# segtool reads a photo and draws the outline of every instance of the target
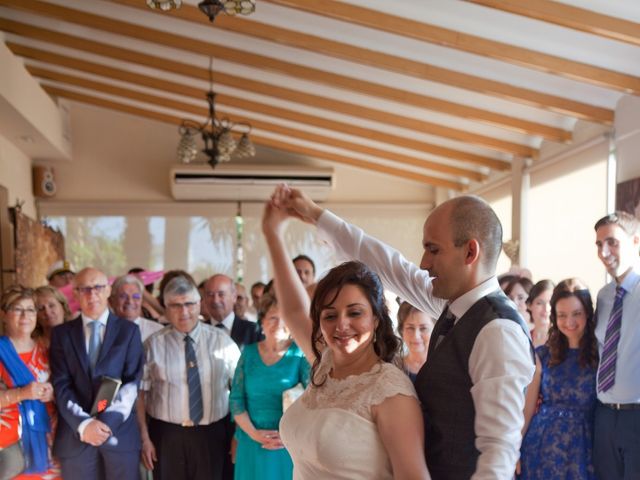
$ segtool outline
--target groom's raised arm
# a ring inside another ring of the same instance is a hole
[[[286,207],[290,213],[308,223],[315,224],[322,238],[333,246],[340,260],[359,260],[374,270],[380,277],[385,286],[419,309],[437,318],[445,306],[446,300],[433,297],[431,281],[428,273],[409,261],[398,251],[377,239],[366,234],[362,229],[347,222],[331,212],[320,207],[301,191],[292,188]]]

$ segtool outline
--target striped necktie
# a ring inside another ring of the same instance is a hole
[[[189,401],[189,416],[194,425],[198,425],[203,416],[203,406],[202,393],[198,367],[195,352],[193,345],[194,339],[187,334],[184,339],[185,343],[185,355]]]
[[[617,347],[620,337],[623,302],[623,298],[627,290],[617,285],[614,303],[606,329],[604,345],[600,362],[598,374],[598,392],[606,392],[615,384],[615,378],[617,355]]]

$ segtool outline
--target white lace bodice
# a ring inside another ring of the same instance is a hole
[[[316,377],[319,383],[326,375],[326,381],[319,388],[310,384],[302,396],[283,415],[280,425],[281,437],[294,462],[294,480],[391,480],[393,476],[390,461],[372,417],[372,407],[381,404],[385,399],[399,394],[415,397],[415,391],[409,378],[394,365],[387,363],[377,363],[370,371],[338,380],[331,378],[328,374],[333,365],[331,353],[327,351],[323,355]]]
[[[375,365],[367,372],[342,379],[334,379],[329,374],[333,366],[331,350],[325,350],[315,377],[317,382],[325,382],[317,388],[310,383],[308,388],[302,396],[302,400],[308,409],[331,408],[338,408],[353,412],[367,420],[372,421],[371,407],[382,403],[385,399],[399,394],[416,397],[415,390],[409,378],[394,365],[384,362],[380,362]]]

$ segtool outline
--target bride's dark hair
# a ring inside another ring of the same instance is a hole
[[[320,316],[322,311],[333,304],[345,285],[353,285],[359,288],[367,298],[372,310],[373,317],[378,321],[374,332],[373,343],[374,351],[380,359],[386,362],[392,362],[400,349],[401,341],[395,334],[384,295],[383,286],[378,276],[363,263],[350,260],[330,270],[318,284],[311,302],[310,315],[312,322],[312,348],[315,355],[315,359],[311,371],[311,381],[314,386],[321,386],[326,381],[326,377],[317,382],[315,376],[322,355],[318,345],[323,345],[324,341],[320,327]]]

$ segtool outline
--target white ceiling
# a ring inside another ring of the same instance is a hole
[[[372,10],[377,29],[358,24],[369,18],[362,14],[345,21],[281,5],[298,1],[258,0],[256,12],[247,18],[220,17],[212,26],[200,12],[202,23],[180,19],[178,15],[194,8],[198,1],[184,1],[181,12],[158,13],[145,7],[145,0],[123,1],[81,0],[0,0],[0,26],[10,47],[29,47],[202,90],[202,100],[111,77],[108,72],[88,73],[45,56],[35,61],[31,50],[15,51],[47,88],[57,88],[59,96],[85,95],[75,100],[91,103],[89,96],[148,111],[204,120],[177,105],[164,104],[171,100],[203,108],[208,82],[187,73],[186,66],[196,66],[202,74],[209,66],[209,54],[213,54],[214,86],[219,95],[218,107],[233,117],[245,117],[265,124],[254,129],[259,145],[273,140],[283,150],[294,151],[301,146],[379,165],[393,166],[398,172],[414,172],[431,177],[430,185],[439,185],[439,179],[472,186],[477,181],[458,174],[388,160],[398,155],[491,175],[497,170],[439,152],[429,152],[409,139],[510,163],[514,148],[522,146],[534,157],[544,139],[540,133],[521,132],[520,128],[472,119],[445,106],[429,109],[416,105],[412,99],[402,102],[363,92],[357,82],[384,87],[487,111],[572,133],[578,119],[577,114],[560,113],[551,104],[535,105],[514,95],[472,90],[483,79],[522,89],[613,111],[621,95],[640,93],[640,3],[636,0],[564,0],[564,4],[632,22],[638,27],[635,45],[459,0],[390,0],[306,1],[308,8],[330,11],[345,4]],[[523,59],[493,58],[508,53],[511,45],[624,75],[630,88],[605,85],[594,72],[591,78],[572,79],[582,66],[546,63],[534,67],[522,65]],[[391,15],[456,31],[450,42],[470,46],[457,49],[382,30]],[[278,98],[215,81],[222,73],[317,96],[320,102],[308,106],[295,99]],[[117,59],[92,47],[85,47],[91,41],[185,64],[184,74]],[[128,98],[113,91],[107,92],[55,75],[51,72],[97,81],[135,92],[161,97],[165,102]],[[298,113],[288,119],[269,109],[257,112],[251,106],[234,106],[224,100],[231,96]],[[273,124],[323,136],[325,140],[295,139],[267,128]],[[79,38],[66,46],[27,30],[27,25]],[[292,31],[340,43],[329,45],[304,37],[312,43],[304,48],[289,45]],[[454,75],[439,69],[480,77],[464,89],[438,77]],[[283,42],[260,39],[262,25],[286,29]],[[171,46],[161,34],[154,43],[143,39],[139,26],[173,35]],[[468,52],[483,43],[469,35],[505,44],[478,54]],[[354,151],[335,139],[389,153],[386,159],[372,151]],[[382,62],[385,58],[404,67],[420,70],[415,74],[400,73]],[[98,18],[94,27],[85,13],[119,21],[117,32],[109,31],[113,25]],[[369,129],[372,133],[344,133],[342,123]],[[386,55],[369,60],[362,50],[349,53],[351,46]],[[313,74],[314,70],[342,76],[334,82]],[[333,99],[350,105],[345,114],[336,110]],[[254,35],[232,31],[247,25],[256,30]],[[377,132],[401,137],[394,144]],[[335,82],[354,81],[349,89]],[[287,64],[266,65],[272,58]],[[366,109],[381,111],[383,120],[371,118],[378,113]],[[55,14],[51,5],[68,9]],[[252,54],[264,57],[257,60],[247,59]],[[305,115],[321,118],[311,122]],[[334,47],[332,56],[324,51]],[[307,67],[302,73],[296,68]]]

